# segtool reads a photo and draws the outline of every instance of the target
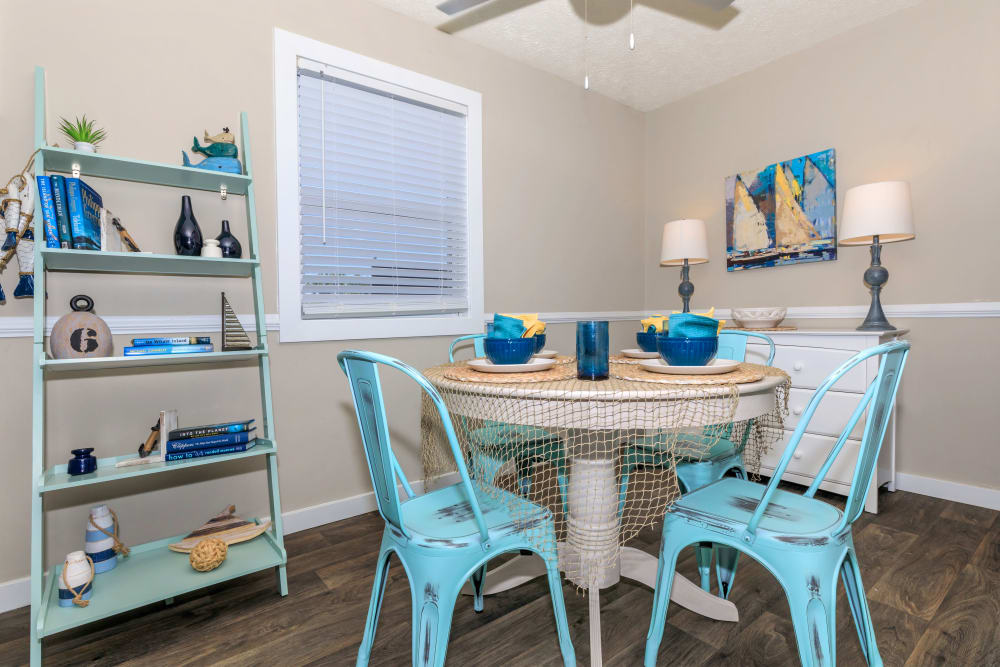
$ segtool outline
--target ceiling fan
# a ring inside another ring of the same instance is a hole
[[[436,6],[439,10],[448,15],[454,15],[484,4],[495,1],[493,0],[445,0]],[[735,0],[689,0],[691,3],[703,6],[710,9],[720,11],[730,6]]]

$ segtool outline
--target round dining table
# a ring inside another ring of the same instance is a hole
[[[616,464],[629,440],[655,423],[659,429],[688,431],[756,419],[779,412],[779,387],[787,386],[788,376],[778,369],[763,367],[764,376],[756,381],[713,385],[660,383],[632,379],[632,367],[612,363],[611,378],[597,381],[579,380],[574,376],[552,381],[507,382],[466,371],[455,373],[459,362],[426,369],[424,374],[443,396],[457,432],[469,428],[466,424],[511,423],[518,428],[537,428],[556,433],[576,433],[574,442],[581,443],[580,433],[599,434],[592,440],[602,444],[597,453],[578,447],[567,453],[568,493],[568,525],[573,529],[557,544],[560,567],[569,580],[586,590],[589,601],[591,665],[602,665],[600,618],[600,589],[612,586],[623,576],[655,589],[658,562],[655,556],[621,543],[621,528],[597,547],[605,550],[599,573],[580,564],[595,548],[593,535],[600,535],[602,526],[586,525],[593,508],[584,506],[594,501],[595,489],[585,488],[602,480],[616,480]],[[670,600],[701,615],[721,621],[739,621],[736,605],[703,589],[676,573]],[[534,555],[519,555],[488,572],[484,594],[496,594],[545,575],[544,560]],[[649,526],[662,520],[662,507],[659,515],[639,519]],[[698,409],[684,409],[684,405],[696,399]],[[424,448],[429,447],[425,423]],[[617,507],[617,491],[614,496],[613,512]],[[463,593],[472,594],[469,583]],[[575,364],[565,366],[575,371]]]

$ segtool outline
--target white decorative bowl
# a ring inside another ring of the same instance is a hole
[[[735,308],[731,309],[731,316],[738,326],[749,329],[764,329],[777,327],[786,315],[788,309],[781,307],[768,307],[766,308]]]

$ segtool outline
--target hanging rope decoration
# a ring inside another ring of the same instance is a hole
[[[89,600],[82,599],[82,595],[86,592],[93,582],[95,575],[95,568],[94,563],[90,556],[86,556],[90,569],[90,574],[86,583],[80,586],[75,589],[69,585],[67,577],[67,571],[68,561],[64,561],[61,575],[62,581],[66,589],[73,591],[74,595],[72,600],[73,604],[83,608],[89,606]]]
[[[105,529],[97,525],[94,521],[91,515],[88,520],[91,526],[106,536],[112,538],[114,543],[112,548],[116,554],[120,554],[124,557],[128,557],[130,553],[130,549],[122,543],[119,537],[119,521],[117,515],[114,511],[109,509],[111,515],[113,520],[113,533],[110,533]]]

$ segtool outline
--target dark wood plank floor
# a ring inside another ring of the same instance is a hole
[[[273,573],[253,575],[177,599],[173,605],[157,604],[51,638],[45,644],[45,664],[240,665],[353,665],[365,618],[382,523],[375,513],[288,536],[289,596],[278,597]],[[1000,665],[1000,513],[905,492],[882,492],[879,515],[864,514],[855,526],[855,539],[885,665]],[[671,604],[660,660],[660,665],[793,665],[798,663],[785,595],[771,575],[747,558],[741,560],[732,599],[742,614],[739,624],[710,621]],[[547,589],[540,579],[514,590],[488,598],[484,613],[474,614],[470,598],[460,598],[455,614],[448,657],[449,665],[555,666],[561,664]],[[602,592],[604,653],[606,665],[641,665],[652,597],[650,589],[625,581]],[[393,566],[371,664],[396,666],[410,663],[410,597],[405,577],[398,563]],[[28,656],[28,609],[0,614],[0,665],[24,664]],[[586,600],[565,586],[567,609],[579,665],[589,665]],[[865,664],[842,591],[838,603],[838,665]],[[635,540],[638,546],[655,553],[659,532],[649,529]],[[683,574],[695,578],[693,555],[688,554],[680,566]]]

